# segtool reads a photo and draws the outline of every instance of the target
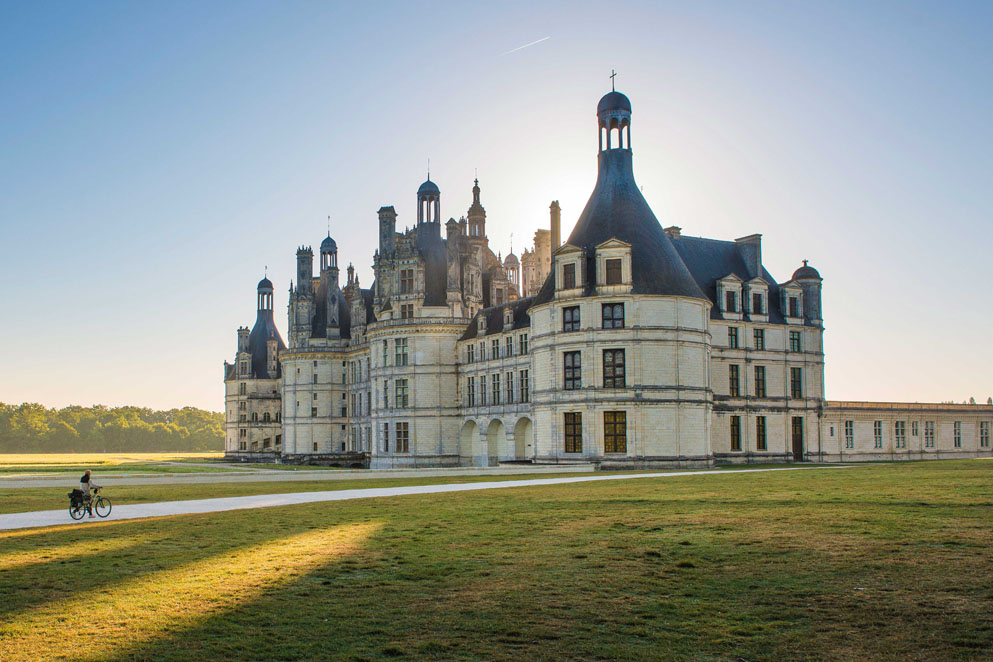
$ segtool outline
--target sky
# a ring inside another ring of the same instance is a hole
[[[443,219],[465,215],[478,172],[491,248],[520,255],[538,227],[548,227],[548,203],[560,200],[566,239],[596,179],[596,103],[610,88],[610,72],[633,106],[631,135],[636,179],[662,225],[680,225],[684,234],[728,240],[761,232],[765,267],[782,283],[806,258],[824,277],[826,392],[828,399],[940,402],[993,396],[991,261],[993,257],[993,2],[510,2],[488,3],[178,2],[0,2],[0,278],[4,291],[0,330],[0,402],[223,408],[222,362],[234,360],[237,327],[255,323],[255,286],[266,270],[276,289],[276,319],[285,339],[287,292],[298,245],[318,245],[331,226],[342,265],[353,263],[364,287],[371,285],[379,206],[395,205],[400,228],[415,223],[416,190],[428,174],[440,186]]]

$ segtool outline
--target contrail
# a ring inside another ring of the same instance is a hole
[[[510,50],[503,53],[498,56],[501,57],[523,49],[535,45],[544,41],[550,38],[550,36],[546,36],[542,38],[530,43]]]

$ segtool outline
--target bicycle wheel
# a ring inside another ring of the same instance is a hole
[[[95,504],[95,512],[99,517],[104,518],[108,516],[111,512],[112,506],[110,500],[105,497],[100,497]]]
[[[69,510],[70,517],[75,520],[80,520],[85,514],[85,507],[78,505],[70,505]]]

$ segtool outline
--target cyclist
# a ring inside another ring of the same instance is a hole
[[[100,486],[92,482],[91,477],[91,470],[87,469],[80,480],[80,489],[83,493],[85,505],[90,518],[94,517],[92,510],[92,506],[91,489],[96,490],[100,489]]]

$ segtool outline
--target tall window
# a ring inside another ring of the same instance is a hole
[[[603,350],[603,388],[625,388],[625,349]]]
[[[984,421],[980,423],[980,447],[986,448],[990,447],[990,422]]]
[[[499,340],[500,339],[496,338],[491,340],[491,358],[495,359],[500,358],[500,347]]]
[[[798,297],[792,296],[789,299],[789,317],[799,317],[799,301]]]
[[[731,364],[729,367],[729,393],[731,397],[740,397],[740,366],[736,364]]]
[[[756,416],[756,449],[763,451],[767,450],[767,422],[765,416]]]
[[[765,366],[757,366],[754,368],[755,380],[755,397],[766,397],[766,387]]]
[[[486,406],[487,402],[487,379],[485,375],[481,375],[479,379],[480,383],[480,387],[479,391],[480,395],[480,406]]]
[[[925,421],[924,432],[925,444],[924,444],[926,448],[934,448],[935,446],[934,421]]]
[[[896,421],[894,424],[894,439],[896,448],[906,448],[906,421]]]
[[[738,327],[728,327],[728,347],[732,349],[737,349],[739,346],[738,331]]]
[[[741,417],[737,415],[732,415],[730,418],[730,435],[731,451],[741,451]]]
[[[513,351],[514,347],[513,336],[509,335],[505,339],[505,356],[509,357],[513,356]]]
[[[384,340],[382,346],[382,366],[389,366],[388,359],[389,357],[388,340]]]
[[[961,425],[961,421],[955,421],[953,424],[953,444],[955,448],[961,448],[962,444]]]
[[[854,449],[854,422],[850,420],[844,422],[845,446],[846,449]]]
[[[615,329],[624,328],[624,305],[619,302],[614,304],[602,304],[602,328],[607,329]]]
[[[564,390],[576,390],[581,388],[581,353],[578,351],[564,352]]]
[[[529,350],[529,341],[528,334],[524,333],[519,336],[519,354],[523,356],[528,354]]]
[[[396,407],[401,408],[406,408],[409,406],[408,379],[397,379],[395,382],[395,397]]]
[[[500,404],[501,391],[500,390],[500,381],[501,377],[500,373],[496,373],[491,376],[492,394],[492,404],[496,406]]]
[[[401,319],[412,319],[414,316],[414,308],[413,304],[401,304]]]
[[[480,342],[478,346],[478,355],[480,361],[486,361],[485,346],[485,342]]]
[[[801,331],[789,331],[789,344],[791,352],[801,352],[802,348]]]
[[[506,403],[511,405],[514,401],[513,376],[515,374],[512,372],[506,372]]]
[[[563,267],[563,289],[574,289],[576,286],[576,266],[573,262],[572,264],[565,264]]]
[[[729,290],[725,292],[725,310],[728,312],[737,312],[738,308],[737,303],[737,292]]]
[[[622,283],[622,259],[606,259],[605,264],[606,268],[605,281],[607,285],[617,285]]]
[[[802,367],[790,367],[790,383],[791,397],[795,399],[799,399],[803,397],[803,371]]]
[[[389,453],[390,441],[389,424],[388,422],[383,424],[383,449],[384,453]]]
[[[409,453],[409,422],[397,422],[395,425],[396,433],[395,437],[396,441],[396,451],[402,453]]]
[[[873,427],[874,433],[874,448],[878,449],[882,449],[883,445],[882,433],[883,425],[882,421],[874,421]]]
[[[604,411],[604,453],[626,453],[626,411]]]
[[[239,394],[242,395],[246,395],[247,393],[247,388],[246,383],[240,383],[239,386]]]
[[[580,328],[580,310],[578,306],[568,307],[563,309],[563,331],[578,331]]]
[[[408,366],[408,338],[399,338],[395,340],[395,364],[398,366]]]
[[[400,272],[400,293],[404,294],[413,293],[413,276],[414,272],[413,269],[402,269]]]
[[[383,399],[383,405],[384,409],[389,408],[389,384],[388,380],[383,380],[383,389],[382,393]]]
[[[318,382],[318,376],[315,372],[312,377],[312,382],[313,384],[317,384]]]
[[[318,417],[317,416],[317,407],[312,407],[311,413],[311,417],[314,418]]]
[[[582,453],[582,415],[578,412],[567,412],[564,414],[565,430],[565,452],[570,453]]]
[[[764,329],[757,328],[753,330],[754,342],[754,346],[755,350],[765,350],[765,338]]]
[[[763,314],[764,310],[762,293],[756,292],[752,294],[752,310],[753,314]]]
[[[912,436],[916,436],[915,437],[919,436],[919,425],[918,421],[913,421],[912,424]]]
[[[474,344],[468,344],[466,349],[467,351],[467,363],[474,363]]]
[[[467,378],[467,405],[471,407],[475,406],[475,377],[471,376]]]
[[[520,370],[519,379],[520,401],[523,402],[529,402],[529,370]]]

